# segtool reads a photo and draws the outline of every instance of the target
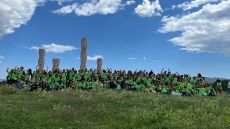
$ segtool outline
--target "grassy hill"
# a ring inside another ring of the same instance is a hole
[[[222,78],[212,77],[214,78],[209,77],[205,77],[205,80],[210,83],[214,83],[217,79],[224,80],[230,80],[226,78]]]
[[[49,92],[49,93],[38,91],[30,93],[29,91],[18,90],[6,87],[0,86],[0,129],[43,129],[47,128],[52,129],[75,129],[79,128],[86,129],[136,129],[181,129],[185,129],[189,128],[194,129],[230,129],[230,96],[227,94],[215,97],[187,97],[150,94],[138,92],[117,92],[108,90],[100,91],[81,91]]]

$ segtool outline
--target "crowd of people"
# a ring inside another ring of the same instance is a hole
[[[189,96],[199,95],[202,96],[215,96],[218,91],[221,95],[222,89],[222,85],[220,80],[218,80],[215,86],[206,82],[204,77],[200,74],[192,77],[187,74],[181,75],[177,73],[173,73],[169,70],[163,70],[159,73],[155,73],[152,71],[130,71],[118,70],[106,69],[99,73],[95,70],[92,69],[88,70],[77,70],[73,68],[64,70],[56,71],[38,71],[40,70],[33,71],[30,69],[25,69],[23,67],[7,70],[8,73],[7,78],[7,84],[15,87],[19,89],[23,88],[28,87],[31,92],[40,88],[44,91],[56,91],[69,89],[74,90],[85,90],[108,89],[113,89],[117,91],[125,90],[130,91],[140,91],[150,93],[157,93],[174,95]]]

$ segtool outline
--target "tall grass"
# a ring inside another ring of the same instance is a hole
[[[105,129],[109,128],[114,129],[170,129],[184,129],[188,128],[195,129],[230,129],[230,95],[220,95],[216,97],[198,97],[200,96],[192,97],[170,96],[164,95],[150,94],[139,92],[125,92],[127,91],[117,92],[108,90],[100,91],[99,90],[87,92],[88,91],[50,92],[49,93],[40,91],[30,92],[22,90],[17,90],[0,86],[0,128],[3,129],[69,129],[75,129],[79,128],[86,129]]]

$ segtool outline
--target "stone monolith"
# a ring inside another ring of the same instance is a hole
[[[45,61],[45,49],[41,48],[39,50],[38,66],[38,70],[41,71],[45,70],[44,69]]]
[[[86,38],[82,38],[81,41],[81,55],[80,59],[81,63],[80,66],[80,70],[85,70],[86,69],[87,55],[87,39]]]
[[[61,59],[55,58],[52,60],[53,66],[52,70],[55,71],[59,70],[60,60]]]
[[[103,69],[102,68],[102,64],[103,62],[102,58],[98,58],[97,61],[97,70],[98,74],[101,74]]]

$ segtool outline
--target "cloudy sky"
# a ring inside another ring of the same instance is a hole
[[[230,0],[0,0],[0,78],[5,78],[7,67],[12,68],[22,66],[35,69],[37,64],[38,50],[41,47],[46,49],[46,69],[51,69],[52,65],[52,58],[61,58],[61,68],[79,68],[80,43],[81,37],[87,37],[88,41],[88,60],[87,64],[88,68],[96,68],[96,64],[95,60],[99,57],[103,57],[104,61],[104,67],[116,69],[136,70],[137,69],[153,70],[158,73],[162,68],[169,69],[174,72],[187,73],[194,75],[200,72],[205,76],[230,78]]]

